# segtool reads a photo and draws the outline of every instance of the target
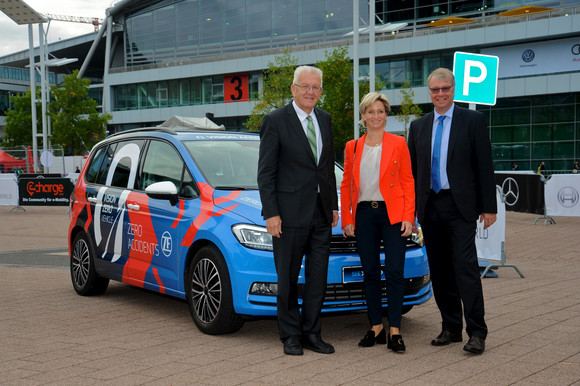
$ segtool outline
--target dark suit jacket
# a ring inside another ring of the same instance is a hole
[[[461,215],[467,221],[475,221],[481,213],[497,213],[494,172],[493,167],[489,135],[484,116],[481,112],[466,109],[455,105],[450,132],[447,162],[447,172],[451,193]],[[419,222],[424,218],[426,202],[429,197],[431,176],[431,143],[434,113],[432,112],[410,123],[408,140],[416,191],[416,209]]]
[[[329,114],[315,107],[315,114],[320,128],[323,146],[318,165],[315,160],[302,125],[291,103],[286,106],[275,110],[267,115],[262,121],[260,132],[261,139],[258,172],[258,182],[262,204],[262,214],[265,219],[278,215],[282,218],[282,226],[299,227],[310,225],[316,209],[318,186],[325,213],[329,222],[332,222],[332,211],[338,209],[336,181],[334,170],[334,150],[331,118]]]

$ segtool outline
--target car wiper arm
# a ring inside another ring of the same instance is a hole
[[[255,187],[250,187],[232,186],[215,186],[214,189],[217,190],[256,190],[259,188]]]

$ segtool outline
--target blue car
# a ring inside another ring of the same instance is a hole
[[[112,135],[94,147],[75,187],[71,200],[69,235],[70,272],[74,290],[81,295],[99,295],[106,291],[110,279],[187,300],[192,318],[201,331],[208,334],[223,334],[238,331],[249,317],[276,316],[277,279],[273,257],[271,237],[266,231],[257,184],[259,138],[258,134],[211,131],[177,130],[157,127],[132,130]],[[354,239],[343,238],[340,223],[333,231],[326,295],[323,308],[325,313],[366,309],[362,283],[363,275]],[[404,312],[427,301],[432,295],[427,260],[420,233],[408,238],[405,268],[406,283]],[[336,169],[338,185],[343,174],[338,164]],[[302,270],[299,282],[305,282]]]

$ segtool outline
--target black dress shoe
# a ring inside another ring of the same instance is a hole
[[[334,347],[330,344],[323,341],[319,333],[311,333],[303,336],[302,340],[302,344],[304,348],[311,350],[318,353],[327,354],[331,354],[335,352]]]
[[[456,342],[461,342],[462,340],[462,333],[460,332],[452,332],[443,330],[437,337],[431,341],[431,344],[435,346],[439,346],[448,345],[449,343]]]
[[[468,352],[475,354],[480,354],[484,352],[485,348],[485,340],[482,338],[474,336],[472,336],[464,347],[463,349]]]
[[[375,342],[377,344],[386,344],[387,342],[385,329],[383,328],[379,334],[375,336],[375,332],[372,330],[368,330],[364,337],[359,341],[358,346],[361,347],[370,347],[374,346]]]
[[[403,340],[401,335],[392,335],[394,336],[389,336],[388,342],[388,346],[387,347],[396,353],[403,353],[406,351],[406,347]]]
[[[284,340],[284,353],[287,355],[303,355],[303,350],[302,345],[298,336],[290,336]]]

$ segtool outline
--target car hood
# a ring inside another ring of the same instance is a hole
[[[244,218],[250,222],[259,225],[265,226],[265,221],[261,215],[262,206],[258,190],[232,191],[215,190],[213,196],[214,206],[221,210],[228,211]]]
[[[224,211],[228,211],[246,219],[248,221],[257,225],[265,226],[267,222],[263,219],[262,212],[262,205],[258,190],[236,191],[227,191],[215,190],[213,196],[214,206]],[[333,235],[342,235],[341,224],[339,219],[338,225],[332,231]]]

